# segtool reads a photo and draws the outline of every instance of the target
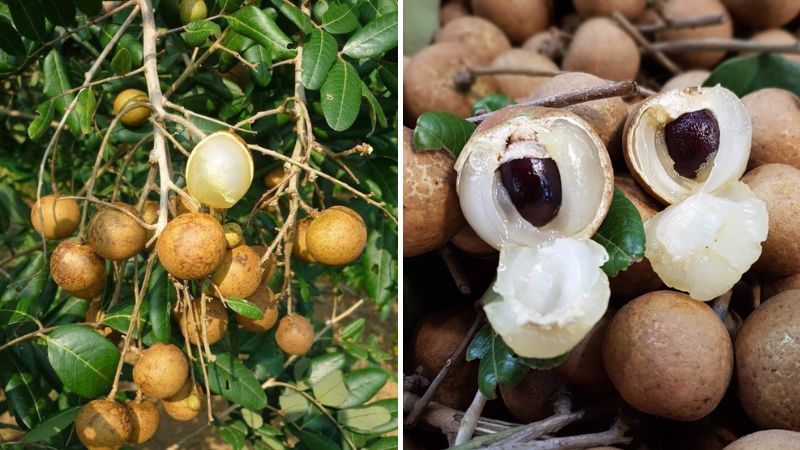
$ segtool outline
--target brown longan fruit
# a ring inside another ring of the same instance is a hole
[[[234,318],[238,324],[248,331],[255,332],[262,332],[270,329],[276,324],[279,313],[278,304],[267,282],[261,284],[255,292],[246,299],[259,307],[263,314],[262,319],[256,319],[243,316],[237,313],[234,314]]]
[[[727,329],[709,306],[682,293],[671,291],[656,291],[639,297],[624,306],[613,318],[607,330],[603,348],[603,362],[610,379],[625,401],[640,411],[678,421],[694,421],[706,416],[719,404],[729,384],[733,366],[733,349]]]
[[[485,18],[497,25],[513,43],[520,43],[537,32],[544,30],[549,26],[552,7],[552,2],[548,0],[508,0],[500,2],[496,0],[472,0],[471,4],[474,14]]]
[[[277,268],[277,263],[274,253],[264,264],[262,267],[263,271],[262,278],[263,283],[269,283],[271,280]],[[260,245],[252,245],[251,247],[258,255],[260,260],[265,254],[267,250],[267,247]]]
[[[450,22],[438,31],[435,38],[436,43],[452,42],[459,43],[467,48],[479,64],[488,64],[500,54],[510,49],[511,45],[508,39],[501,29],[491,22],[480,17],[472,16],[457,18]]]
[[[794,19],[800,12],[800,0],[724,0],[725,5],[736,18],[740,22],[749,27],[759,29],[781,27]]]
[[[467,224],[462,227],[453,237],[450,242],[458,249],[472,256],[480,258],[489,258],[497,255],[498,251],[479,237],[471,227]]]
[[[303,261],[311,263],[317,262],[315,258],[309,253],[306,238],[308,228],[313,220],[309,218],[304,218],[297,223],[293,242],[292,253],[295,257]]]
[[[336,266],[348,264],[358,258],[366,245],[367,237],[366,225],[360,215],[353,210],[343,206],[333,206],[324,210],[311,222],[306,233],[306,243],[309,253],[320,263]]]
[[[143,222],[149,225],[152,225],[156,223],[158,219],[159,209],[159,203],[155,201],[149,201],[149,200],[144,203],[143,208],[141,214],[141,218]],[[154,236],[155,230],[147,229],[147,242]],[[152,249],[153,244],[146,248],[148,251]]]
[[[533,35],[525,41],[521,48],[533,51],[553,60],[560,55],[564,48],[564,44],[561,38],[558,34],[551,31],[543,31]]]
[[[574,72],[586,72],[607,80],[627,80],[634,79],[639,71],[640,63],[640,53],[635,41],[612,20],[604,17],[596,17],[585,21],[576,31],[565,56],[562,65],[564,70]]]
[[[104,291],[106,277],[105,260],[98,255],[90,245],[81,243],[76,237],[61,242],[52,253],[50,261],[50,271],[54,281],[63,289],[75,297],[89,300],[100,295]]]
[[[581,17],[606,16],[611,16],[615,11],[619,12],[629,20],[635,20],[643,14],[647,5],[647,0],[573,0],[573,3],[578,13]]]
[[[767,238],[762,244],[762,252],[758,261],[753,265],[753,269],[763,274],[773,276],[784,276],[800,273],[800,205],[800,198],[797,194],[800,190],[800,170],[788,165],[778,164],[764,164],[747,173],[742,179],[759,199],[765,202],[769,218],[769,230]]]
[[[145,396],[152,398],[162,399],[176,394],[180,389],[189,375],[189,364],[184,354],[177,346],[170,344],[157,343],[145,350],[134,366],[133,371],[133,380]]]
[[[553,413],[550,399],[561,385],[559,378],[556,373],[551,370],[538,370],[534,369],[529,371],[525,379],[515,386],[500,384],[499,389],[503,402],[509,410],[521,423],[525,424],[546,418]]]
[[[222,297],[230,297],[245,298],[254,293],[261,283],[262,277],[262,270],[260,266],[260,258],[257,252],[246,244],[227,250],[223,259],[212,276],[212,280],[217,286]]]
[[[770,449],[779,450],[800,450],[800,432],[777,429],[772,430],[764,430],[755,432],[742,437],[725,447],[723,450],[765,450]]]
[[[280,349],[284,352],[291,355],[302,355],[308,352],[312,346],[314,341],[314,330],[308,319],[299,315],[292,314],[283,317],[280,321],[275,335],[276,341]]]
[[[223,339],[226,332],[229,320],[227,311],[222,301],[214,297],[205,297],[208,299],[205,303],[206,307],[205,316],[205,331],[209,346]],[[180,316],[179,324],[183,335],[186,336],[191,343],[196,345],[202,343],[202,339],[204,331],[202,323],[200,319],[203,315],[201,298],[196,298],[192,300],[192,314],[190,317],[188,309]]]
[[[518,48],[506,51],[495,58],[490,67],[494,69],[511,69],[550,72],[556,72],[560,69],[552,60],[532,50]],[[526,98],[539,86],[544,82],[550,79],[550,76],[506,75],[495,75],[494,79],[500,93],[518,101]]]
[[[663,85],[661,92],[665,92],[674,89],[683,89],[689,87],[701,86],[710,75],[709,70],[690,70],[674,76]]]
[[[108,447],[117,448],[129,438],[133,428],[131,415],[127,407],[115,401],[102,399],[98,399],[89,402],[82,407],[75,421],[75,431],[80,441],[87,447]]]
[[[761,300],[767,300],[780,293],[789,290],[800,289],[800,273],[777,279],[770,279],[762,280]]]
[[[126,89],[117,94],[113,104],[113,111],[116,116],[129,105],[140,103],[148,103],[149,99],[146,93],[137,89]],[[137,127],[145,123],[148,119],[150,115],[150,108],[147,106],[139,106],[129,110],[121,116],[120,120],[123,124],[128,126]]]
[[[775,28],[773,29],[763,30],[750,37],[749,41],[753,43],[770,44],[798,44],[798,37],[787,31],[780,28]],[[795,62],[800,62],[800,55],[791,53],[781,53],[780,55],[787,60]],[[752,52],[740,52],[740,56],[746,56],[756,54]]]
[[[413,147],[413,132],[407,128],[403,128],[403,221],[404,225],[403,240],[403,255],[407,257],[422,254],[445,245],[464,224],[456,190],[456,173],[454,168],[455,158],[449,150],[441,149],[420,152]]]
[[[749,163],[750,167],[756,167],[764,164],[775,163],[785,164],[800,169],[800,99],[791,92],[782,89],[772,88],[764,88],[751,93],[743,97],[742,101],[750,117],[752,125],[752,142]]]
[[[227,249],[227,243],[224,231],[218,221],[208,214],[200,213],[188,213],[179,216],[168,222],[165,228],[156,243],[156,250],[160,261],[165,270],[177,278],[187,280],[193,280],[202,278],[212,273],[224,259]]]
[[[143,443],[151,439],[158,429],[160,421],[160,413],[158,408],[154,402],[146,400],[142,401],[134,401],[130,400],[125,403],[129,411],[132,421],[132,431],[126,442],[137,444]]]
[[[710,38],[729,39],[733,37],[733,27],[731,19],[724,5],[718,0],[665,0],[661,11],[665,19],[674,21],[707,15],[724,15],[724,20],[720,24],[691,28],[670,29],[657,33],[657,40],[662,41],[668,41]],[[724,51],[695,51],[670,54],[670,58],[685,68],[704,69],[710,69],[726,56]]]
[[[440,8],[439,17],[441,26],[443,26],[456,19],[470,15],[470,12],[462,1],[449,1]]]
[[[33,227],[38,233],[43,234],[46,239],[63,239],[73,234],[80,224],[81,214],[79,206],[75,200],[70,198],[60,198],[53,194],[39,198],[41,199],[31,208],[31,220]],[[42,213],[44,226],[40,220],[39,205]]]
[[[180,421],[187,421],[192,419],[198,415],[202,408],[204,395],[201,385],[188,378],[180,389],[176,394],[161,401],[164,411],[173,418]]]
[[[96,212],[92,218],[88,233],[88,241],[98,255],[106,259],[114,261],[122,261],[134,256],[144,250],[147,240],[147,229],[141,226],[134,218],[119,210],[109,207],[105,207]],[[135,216],[136,212],[134,206],[115,201],[114,205],[128,211]]]
[[[285,171],[283,166],[279,166],[269,171],[265,176],[263,180],[265,185],[268,189],[272,189],[276,187],[284,180],[285,176]]]
[[[613,392],[614,388],[604,368],[602,356],[602,346],[609,323],[615,312],[610,309],[594,326],[589,332],[570,352],[566,360],[560,365],[552,370],[555,374],[577,392],[591,396],[599,396]]]
[[[760,428],[779,428],[800,431],[800,404],[796,401],[800,394],[800,354],[797,350],[797,344],[800,339],[800,290],[791,290],[780,293],[759,306],[745,320],[736,337],[735,349],[739,399],[745,412]]]

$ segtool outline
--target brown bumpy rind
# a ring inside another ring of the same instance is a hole
[[[773,88],[767,88],[755,91],[743,97],[742,101],[751,119],[753,129],[749,168],[771,163],[785,164],[800,169],[800,99],[789,91]]]
[[[254,293],[261,283],[262,273],[259,262],[260,258],[257,252],[247,245],[240,245],[225,252],[224,258],[212,275],[212,280],[217,286],[222,296],[227,297],[247,298]]]
[[[511,41],[518,44],[534,34],[547,28],[550,24],[552,8],[552,2],[548,0],[508,0],[501,2],[494,0],[472,0],[471,4],[474,14],[485,18],[499,27]]]
[[[158,408],[155,403],[145,400],[140,402],[129,400],[125,404],[129,411],[132,421],[132,430],[127,442],[134,443],[143,443],[151,439],[158,429],[160,421],[160,413]]]
[[[173,418],[180,421],[187,421],[192,419],[198,415],[202,408],[203,404],[204,391],[201,385],[188,378],[178,393],[168,398],[162,399],[161,403],[166,413]]]
[[[349,264],[359,257],[365,247],[367,239],[367,231],[366,226],[361,216],[352,209],[342,206],[332,206],[325,210],[311,222],[306,234],[306,245],[311,256],[320,263],[335,266]]]
[[[278,303],[267,283],[262,283],[254,293],[246,299],[255,304],[262,311],[263,315],[261,319],[256,319],[243,316],[239,314],[234,314],[234,319],[245,329],[252,332],[261,332],[272,328],[276,324],[279,313]]]
[[[505,405],[520,422],[525,424],[546,418],[553,414],[551,399],[561,384],[558,376],[553,370],[540,370],[534,369],[529,371],[525,379],[515,386],[500,384],[499,392]]]
[[[513,48],[501,54],[491,62],[490,68],[504,70],[508,69],[553,72],[560,70],[554,62],[547,57],[532,50],[521,48]],[[551,76],[507,75],[495,75],[494,79],[500,93],[518,101],[524,100],[542,84],[550,80]]]
[[[157,343],[145,351],[133,367],[133,379],[144,395],[151,398],[160,399],[168,397],[177,393],[183,385],[189,374],[189,364],[183,352],[176,345]]]
[[[785,450],[800,450],[800,432],[777,429],[765,430],[755,432],[742,437],[725,447],[723,450],[759,450],[776,449]]]
[[[78,239],[74,238],[61,242],[54,250],[50,260],[50,271],[54,281],[67,292],[76,297],[89,300],[99,296],[104,290],[106,277],[105,262],[88,244],[82,244]]]
[[[508,39],[501,29],[488,20],[475,16],[466,16],[452,21],[436,32],[435,43],[454,42],[462,44],[476,57],[478,62],[482,65],[488,64],[500,54],[510,49],[511,45]]]
[[[148,234],[147,229],[141,226],[134,218],[122,211],[107,207],[99,210],[93,216],[89,226],[88,241],[98,255],[112,261],[121,261],[134,256],[144,250]],[[114,205],[127,211],[135,216],[136,212],[135,208],[131,205],[115,201]]]
[[[562,63],[563,69],[568,71],[587,72],[602,78],[612,80],[626,80],[635,79],[640,67],[640,53],[635,41],[609,18],[598,17],[587,20],[579,27],[574,36]]]
[[[275,338],[280,349],[286,353],[292,355],[302,355],[306,353],[311,349],[314,339],[314,330],[307,318],[301,316],[292,314],[284,317],[280,320]]]
[[[161,264],[168,272],[177,278],[188,280],[200,279],[212,273],[219,265],[225,256],[227,248],[227,243],[223,229],[219,222],[210,215],[201,213],[185,213],[168,222],[157,242],[156,249]]]
[[[614,391],[614,387],[605,370],[602,357],[602,346],[609,323],[615,312],[614,310],[609,310],[584,338],[570,352],[566,360],[560,365],[552,370],[574,390],[582,394],[595,397],[604,395]]]
[[[738,21],[750,27],[758,29],[781,27],[794,19],[800,12],[800,0],[725,0],[725,4]]]
[[[223,302],[216,298],[210,297],[206,297],[205,306],[205,334],[210,346],[222,339],[226,332],[228,324],[228,314]],[[202,298],[197,298],[192,301],[192,316],[187,309],[180,317],[179,324],[183,335],[187,337],[191,343],[196,345],[202,343],[202,339],[204,332],[202,319],[203,315],[202,311]]]
[[[690,28],[669,29],[657,34],[657,40],[662,41],[674,41],[678,40],[711,38],[728,39],[733,38],[733,23],[724,5],[718,0],[666,0],[663,4],[661,11],[665,20],[681,20],[700,16],[721,14],[725,17],[721,23],[714,25]],[[670,54],[670,57],[684,68],[710,69],[726,56],[724,51],[694,51]]]
[[[42,197],[31,209],[31,221],[34,228],[38,233],[42,234],[48,239],[62,239],[71,235],[79,227],[81,215],[80,209],[75,199],[59,198],[53,194]],[[44,227],[40,218],[40,214],[39,205],[41,205],[41,213],[43,217]]]
[[[616,10],[630,20],[634,20],[638,18],[643,14],[648,2],[645,0],[573,0],[573,3],[579,15],[583,17],[604,16],[611,16]]]
[[[98,399],[89,402],[82,407],[75,421],[75,431],[80,441],[88,447],[110,447],[117,448],[129,438],[133,428],[130,413],[127,407],[114,401],[102,399]]]

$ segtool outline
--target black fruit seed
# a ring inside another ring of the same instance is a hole
[[[665,126],[664,133],[668,152],[674,163],[674,169],[682,176],[689,178],[695,178],[699,170],[718,149],[720,134],[718,121],[710,110],[704,109],[683,114]]]
[[[556,216],[560,208],[562,200],[562,190],[560,173],[555,161],[549,158],[523,158],[505,162],[499,168],[503,184],[516,208],[525,220],[538,227],[546,225]]]

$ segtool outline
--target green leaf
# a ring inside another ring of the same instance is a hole
[[[392,419],[390,410],[382,406],[366,406],[366,407],[346,409],[338,411],[337,418],[342,425],[347,428],[360,433],[370,433],[375,429],[387,423]]]
[[[227,443],[235,450],[241,450],[245,444],[247,431],[245,427],[244,431],[238,424],[242,423],[237,421],[229,425],[219,427],[219,433],[223,440]]]
[[[19,34],[12,24],[10,20],[3,16],[0,16],[0,49],[13,56],[22,57],[26,55],[26,49]]]
[[[732,58],[725,61],[715,68],[702,86],[714,86],[719,84],[741,97],[759,89],[771,87],[785,89],[800,97],[800,64],[789,61],[777,54],[760,54],[760,55]]]
[[[312,386],[313,396],[324,405],[333,407],[337,407],[348,398],[350,393],[345,383],[343,374],[339,369],[328,374]]]
[[[88,16],[95,16],[102,12],[102,0],[74,0],[77,7]]]
[[[416,126],[414,130],[414,145],[417,150],[421,150],[447,148],[457,156],[472,134],[478,126],[450,113],[440,112],[429,112],[423,114],[418,118]]]
[[[397,429],[398,409],[398,399],[394,398],[388,398],[386,399],[380,400],[369,403],[367,406],[377,406],[382,407],[389,411],[391,416],[390,421],[385,424],[373,429],[373,433],[387,433]]]
[[[302,32],[306,34],[312,31],[314,28],[309,17],[303,13],[300,9],[287,0],[271,0],[272,4],[277,9],[296,25]]]
[[[242,420],[246,423],[248,427],[255,430],[260,429],[264,424],[264,420],[260,413],[244,408],[241,411]]]
[[[214,22],[209,20],[199,20],[191,22],[186,26],[185,39],[189,46],[198,47],[204,45],[210,36],[213,35],[219,36],[221,32],[220,26]]]
[[[30,443],[41,442],[49,439],[64,430],[70,427],[81,410],[82,406],[77,405],[56,413],[49,417],[35,428],[23,435],[21,439],[21,443]]]
[[[383,437],[371,444],[366,448],[369,450],[394,450],[398,449],[398,440],[397,436],[386,436],[388,437]]]
[[[37,141],[48,131],[53,120],[55,108],[54,102],[48,100],[38,106],[36,110],[37,112],[37,117],[29,124],[28,131],[28,135],[32,140]]]
[[[412,56],[423,48],[429,45],[435,32],[439,27],[439,2],[435,2],[428,0],[405,0],[403,4],[404,16],[404,27],[402,31],[404,42],[403,51],[405,55]]]
[[[120,355],[119,351],[115,345],[91,329],[83,326],[75,325],[62,325],[47,336],[48,350],[48,358],[57,375],[67,389],[85,398],[93,398],[107,392],[111,386],[116,368]]]
[[[298,433],[297,437],[301,440],[302,444],[310,450],[339,450],[342,448],[329,438],[321,434],[300,430]]]
[[[207,364],[208,378],[209,387],[213,392],[221,395],[228,400],[254,411],[259,411],[265,408],[267,404],[266,396],[252,372],[236,357],[228,353],[217,353],[216,360]],[[197,372],[201,370],[198,363]]]
[[[369,107],[369,114],[371,127],[370,136],[374,131],[377,124],[384,128],[388,126],[385,114],[380,104],[366,84],[362,82],[362,96],[367,100]]]
[[[360,9],[360,18],[362,22],[369,22],[374,20],[379,17],[393,13],[397,13],[398,9],[397,1],[393,0],[366,0],[361,2]]]
[[[133,313],[134,305],[133,303],[117,304],[106,312],[105,316],[103,318],[102,324],[106,325],[121,333],[127,333]],[[145,323],[148,316],[148,306],[145,302],[140,309],[140,320]]]
[[[170,339],[171,330],[170,311],[173,302],[176,300],[177,296],[175,289],[169,281],[163,267],[159,264],[153,269],[149,283],[148,291],[149,319],[152,332],[155,337],[159,342],[168,343]]]
[[[338,59],[334,64],[321,88],[320,94],[321,96],[323,113],[329,126],[336,131],[343,131],[347,129],[355,122],[360,108],[361,98],[361,81],[357,72],[353,66],[342,59]]]
[[[498,383],[516,385],[524,379],[528,371],[528,367],[521,362],[511,350],[487,323],[474,337],[467,351],[467,360],[471,361],[480,358],[478,380],[479,388],[482,394],[490,399],[496,398],[496,390]]]
[[[284,417],[292,423],[301,419],[309,412],[310,402],[301,394],[291,389],[286,388],[279,397],[279,404]]]
[[[92,120],[96,105],[96,98],[92,88],[82,90],[78,95],[78,100],[75,109],[76,113],[78,116],[80,125],[81,133],[88,134],[92,129]]]
[[[306,88],[316,90],[320,88],[327,78],[330,69],[336,59],[337,49],[336,39],[325,31],[315,29],[311,32],[311,36],[309,41],[304,48],[302,59],[302,80],[303,84]]]
[[[483,114],[496,111],[510,105],[516,104],[513,100],[506,96],[501,94],[492,94],[482,98],[472,105],[472,114],[474,115]]]
[[[323,25],[325,30],[333,34],[343,34],[350,33],[358,27],[358,19],[351,6],[345,3],[339,3],[337,4],[331,4],[328,9],[322,16]]]
[[[73,25],[76,13],[75,4],[73,1],[57,0],[40,0],[42,11],[49,21],[56,25],[65,26]]]
[[[396,248],[397,244],[396,232],[390,227],[394,226],[384,216],[380,216],[375,227],[369,231],[363,262],[365,270],[364,276],[368,295],[379,304],[383,304],[391,300],[395,293],[398,273],[397,260],[389,249]]]
[[[226,305],[235,312],[245,317],[255,319],[259,319],[263,318],[263,312],[258,306],[247,300],[236,297],[227,297],[225,300]]]
[[[388,375],[384,370],[377,368],[365,368],[352,371],[345,375],[345,381],[350,394],[346,399],[337,406],[340,408],[347,408],[360,405],[370,400],[386,383],[388,379]]]
[[[637,261],[643,259],[645,248],[645,237],[644,228],[640,214],[634,205],[616,186],[608,213],[600,227],[592,239],[604,246],[609,254],[609,259],[602,268],[610,278],[617,275],[619,271],[624,270]]]
[[[355,340],[359,338],[363,333],[365,328],[365,318],[359,318],[354,320],[348,324],[340,330],[340,336],[342,340]]]
[[[331,353],[326,353],[316,357],[311,360],[309,374],[307,379],[310,384],[313,385],[319,382],[329,374],[335,371],[343,369],[346,363],[346,359],[345,355],[339,352],[335,352]]]
[[[60,53],[55,49],[50,51],[44,60],[44,92],[47,97],[54,99],[55,107],[57,112],[63,116],[75,95],[72,94],[61,95],[65,92],[71,89],[71,85],[66,68]],[[80,134],[80,121],[74,110],[67,119],[67,124],[74,135]]]
[[[272,81],[272,57],[268,48],[258,45],[254,45],[243,52],[243,57],[249,62],[256,65],[255,69],[251,68],[250,70],[254,77],[255,83],[262,87],[266,87]]]
[[[0,298],[0,324],[12,324],[31,320],[39,315],[43,308],[51,301],[54,294],[53,283],[49,276],[49,265],[45,263],[44,255],[38,251],[23,267],[21,271],[15,274],[15,282],[7,288]]]
[[[342,51],[349,56],[356,58],[372,58],[381,56],[386,52],[396,47],[398,43],[398,18],[397,13],[393,13],[378,18],[369,23],[350,37],[344,46]]]
[[[4,392],[9,411],[13,414],[18,424],[29,430],[43,421],[52,404],[46,394],[42,389],[37,377],[21,363],[18,357],[9,350],[0,353],[0,358],[3,362],[0,366],[0,388]]]
[[[283,33],[274,21],[263,11],[254,6],[248,6],[229,16],[228,21],[230,26],[234,31],[255,41],[261,45],[270,49],[274,59],[281,60],[291,58],[296,53],[288,48],[292,42],[290,38]]]
[[[119,47],[116,51],[114,56],[111,62],[111,67],[115,74],[122,75],[130,71],[132,67],[132,58],[130,53],[127,49],[123,47]]]
[[[44,17],[41,12],[39,6],[36,1],[26,0],[9,0],[8,5],[14,24],[21,35],[38,42],[44,41],[47,35]]]

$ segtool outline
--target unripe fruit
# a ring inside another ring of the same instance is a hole
[[[634,79],[639,71],[640,61],[640,55],[638,47],[631,37],[616,25],[611,19],[598,17],[587,20],[579,27],[574,36],[562,64],[564,70],[590,73],[604,79],[617,80],[625,80]]]
[[[292,250],[292,255],[303,261],[311,263],[317,262],[315,258],[309,253],[306,238],[308,229],[312,221],[310,218],[305,218],[298,222],[295,233]]]
[[[62,239],[71,235],[79,227],[81,215],[80,209],[75,199],[58,199],[57,195],[52,194],[42,197],[31,209],[31,221],[34,229],[48,239]],[[41,213],[43,217],[44,227],[40,220],[39,206],[41,206]]]
[[[204,394],[201,386],[188,378],[179,391],[173,396],[162,400],[162,405],[166,413],[173,418],[180,421],[187,421],[196,417],[202,408]]]
[[[208,345],[212,345],[223,338],[227,329],[228,323],[228,315],[225,306],[219,299],[212,297],[206,297],[209,299],[205,303],[205,331],[208,342]],[[202,339],[204,332],[202,322],[200,318],[203,317],[201,298],[192,299],[192,317],[187,309],[180,317],[179,324],[183,335],[187,337],[191,343],[196,345],[202,343]]]
[[[283,317],[280,321],[275,335],[276,341],[280,349],[286,353],[292,355],[302,355],[308,352],[312,347],[314,340],[314,331],[312,326],[308,320],[303,316],[292,314]]]
[[[129,400],[125,404],[129,411],[132,421],[132,431],[126,442],[137,444],[143,443],[151,439],[158,429],[160,421],[160,413],[158,408],[155,403],[147,400],[141,401],[133,401]]]
[[[723,22],[715,25],[691,28],[668,29],[657,34],[657,39],[661,41],[674,41],[678,40],[711,38],[728,39],[733,38],[733,26],[732,21],[724,5],[718,0],[666,0],[662,5],[661,11],[665,20],[672,21],[692,18],[698,16],[723,14],[724,18]],[[695,51],[670,54],[670,57],[679,64],[687,68],[708,69],[717,64],[725,55],[725,51]]]
[[[234,314],[235,320],[245,329],[252,332],[261,332],[272,328],[277,321],[279,312],[278,307],[278,303],[273,293],[265,281],[258,288],[247,300],[255,304],[263,313],[262,319],[256,319],[243,316],[239,314]]]
[[[98,296],[104,291],[106,277],[105,262],[88,244],[82,244],[76,239],[70,239],[61,242],[54,250],[50,260],[50,271],[54,281],[67,292],[76,297],[88,300]]]
[[[80,441],[87,447],[108,447],[117,448],[129,438],[133,428],[131,416],[127,407],[114,401],[102,399],[98,399],[85,404],[75,420],[75,431]]]
[[[204,0],[181,0],[179,6],[179,12],[182,24],[187,24],[194,21],[207,19],[207,7]]]
[[[501,2],[494,0],[472,0],[471,4],[475,15],[483,17],[497,25],[513,43],[520,43],[532,35],[547,28],[550,24],[552,4],[549,0],[508,0]]]
[[[146,93],[137,89],[127,89],[120,92],[114,100],[113,111],[115,115],[119,115],[128,105],[132,105],[138,103],[147,103],[149,99]],[[149,106],[138,106],[129,110],[121,116],[120,120],[125,125],[135,127],[142,125],[148,120],[151,112]]]
[[[188,280],[200,279],[212,273],[220,264],[224,258],[227,250],[227,242],[223,228],[218,221],[208,214],[200,213],[188,213],[179,216],[169,222],[158,239],[156,249],[160,262],[165,269],[176,278]]]
[[[223,131],[211,134],[198,143],[191,152],[185,169],[187,192],[191,191],[191,196],[200,203],[215,208],[225,209],[229,208],[239,201],[246,193],[252,183],[254,172],[252,156],[243,140],[235,134]]]
[[[321,213],[313,220],[306,233],[306,243],[309,252],[318,262],[329,265],[342,265],[349,264],[360,256],[366,244],[367,238],[367,231],[365,223],[358,213],[351,209],[343,206],[332,206]]]
[[[124,212],[113,208],[105,207],[96,212],[92,218],[89,228],[88,241],[97,254],[106,259],[114,261],[121,261],[134,256],[144,250],[147,240],[147,230],[138,223],[135,219]],[[115,201],[114,205],[126,210],[136,216],[134,206]]]
[[[752,28],[771,28],[780,27],[792,21],[800,12],[800,0],[724,0],[725,4],[738,21]]]
[[[723,450],[800,450],[800,433],[795,431],[772,429],[774,430],[765,430],[752,433],[740,438],[724,448]]]
[[[242,245],[226,251],[223,259],[212,276],[212,281],[217,285],[220,294],[224,297],[232,297],[245,298],[253,294],[261,283],[262,273],[259,262],[259,256],[257,252],[247,245]]]
[[[482,18],[474,16],[468,16],[453,20],[438,31],[435,39],[436,43],[453,42],[459,43],[467,48],[475,57],[480,64],[488,64],[499,55],[512,47],[504,32],[491,22]]]
[[[176,394],[180,389],[189,375],[189,364],[183,352],[176,345],[157,343],[145,351],[133,367],[133,380],[145,396],[153,398],[162,399]]]
[[[782,89],[772,88],[764,88],[751,93],[743,97],[742,101],[751,120],[752,126],[752,140],[749,164],[751,168],[765,164],[774,163],[785,164],[800,169],[800,99],[791,92]]]

